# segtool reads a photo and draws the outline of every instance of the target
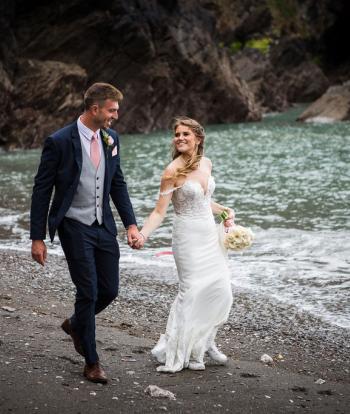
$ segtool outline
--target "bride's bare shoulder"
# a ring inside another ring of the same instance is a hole
[[[163,172],[162,177],[162,178],[167,177],[173,176],[175,172],[177,167],[176,166],[174,163],[174,161],[173,161],[168,165],[167,165]]]
[[[166,167],[163,173],[163,177],[169,177],[174,176],[178,168],[179,168],[182,166],[183,166],[179,158],[176,158]]]
[[[177,163],[174,162],[175,160],[168,165],[167,165],[162,174],[161,181],[161,187],[164,188],[174,187],[175,183],[175,178],[174,178],[177,167]]]
[[[173,191],[176,185],[175,173],[177,168],[173,160],[164,170],[161,178],[160,191],[160,196],[166,196],[172,194]]]
[[[210,159],[206,157],[203,156],[202,159],[202,161],[205,167],[208,168],[211,172],[212,167],[212,163]]]

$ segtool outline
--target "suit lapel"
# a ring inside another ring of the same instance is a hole
[[[77,123],[74,123],[72,131],[72,145],[73,143],[75,161],[76,161],[79,168],[79,173],[81,172],[82,166],[82,149],[81,142],[78,130]]]

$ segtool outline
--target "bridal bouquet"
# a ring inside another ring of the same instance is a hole
[[[227,228],[223,226],[223,221],[227,219],[227,213],[223,212],[220,216],[222,220],[219,226],[219,240],[222,247],[226,250],[240,251],[251,246],[254,238],[253,232],[248,228],[238,225],[234,224],[233,226]]]

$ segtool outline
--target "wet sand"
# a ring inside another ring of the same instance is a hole
[[[162,411],[185,413],[235,412],[240,413],[343,413],[348,412],[350,383],[350,331],[324,323],[318,319],[287,305],[275,303],[253,293],[233,289],[234,302],[228,323],[220,330],[217,341],[222,350],[229,356],[228,366],[218,366],[208,360],[205,371],[197,372],[186,370],[176,374],[160,374],[156,372],[157,364],[150,355],[150,349],[164,330],[170,305],[176,294],[176,283],[159,281],[159,269],[132,265],[122,266],[119,298],[97,318],[97,332],[99,355],[111,381],[105,386],[88,383],[82,375],[83,359],[75,352],[70,340],[60,328],[61,321],[71,314],[74,298],[74,289],[63,257],[50,255],[44,269],[31,260],[29,253],[0,250],[0,364],[0,412],[87,413],[99,411],[118,413],[143,413]],[[143,393],[149,384],[155,384],[174,393],[177,400],[157,399]],[[275,359],[272,367],[262,364],[259,359],[264,352]]]

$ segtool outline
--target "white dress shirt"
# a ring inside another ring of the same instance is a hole
[[[82,146],[86,151],[89,156],[90,156],[90,149],[92,136],[93,136],[95,132],[90,129],[85,125],[84,125],[79,116],[77,123],[78,130]],[[102,143],[100,135],[100,130],[99,128],[96,132],[97,136],[98,136],[98,140],[100,155],[101,157],[102,151]]]

